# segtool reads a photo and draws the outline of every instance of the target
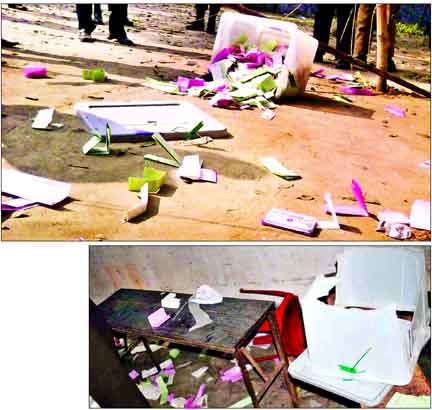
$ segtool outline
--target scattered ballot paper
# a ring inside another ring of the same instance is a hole
[[[313,233],[317,225],[317,220],[313,217],[306,215],[295,213],[284,209],[274,208],[268,212],[262,220],[262,224],[267,226],[271,226],[303,233],[309,235]]]
[[[286,180],[294,180],[299,179],[302,177],[294,171],[288,169],[283,166],[276,158],[270,157],[264,157],[260,159],[261,164],[269,170],[273,174],[282,178]]]
[[[157,328],[159,327],[168,320],[170,319],[170,316],[166,314],[165,309],[161,308],[159,309],[148,316],[148,319],[152,328]]]
[[[146,370],[142,370],[141,372],[141,376],[144,380],[145,379],[158,373],[159,372],[157,368],[156,367],[152,367],[152,368]]]
[[[201,304],[217,304],[222,302],[223,298],[221,294],[209,286],[207,285],[201,285],[196,291],[195,293],[190,300],[191,302]]]
[[[148,154],[144,156],[144,159],[160,162],[176,167],[180,166],[182,162],[182,159],[168,143],[160,134],[153,134],[152,137],[155,142],[169,155],[169,159],[159,157],[154,155]]]
[[[364,216],[369,216],[369,214],[364,198],[360,185],[357,181],[353,179],[352,182],[352,191],[357,202],[359,206],[341,205],[335,205],[334,209],[335,209],[336,214],[341,215]],[[325,207],[325,212],[332,213],[327,204]]]
[[[141,383],[137,385],[139,390],[143,394],[146,399],[151,400],[158,400],[161,395],[160,387],[156,386],[149,382],[144,382],[146,383]]]
[[[180,299],[178,298],[176,298],[176,294],[174,293],[170,293],[162,299],[161,302],[162,307],[167,308],[174,309],[178,309],[180,305]]]
[[[32,126],[33,129],[49,129],[49,127],[52,121],[54,113],[54,108],[49,108],[45,109],[39,110],[36,116],[33,121]]]
[[[325,199],[327,207],[329,210],[332,216],[332,220],[330,221],[319,221],[317,222],[318,228],[323,229],[340,229],[340,227],[336,213],[334,205],[332,201],[331,194],[327,192],[326,194],[325,192]]]
[[[126,223],[140,215],[142,215],[147,209],[149,197],[148,187],[148,183],[145,183],[142,187],[140,192],[140,196],[141,200],[138,204],[128,210],[124,216],[121,221],[121,223]]]
[[[431,395],[416,396],[412,395],[407,395],[396,392],[392,397],[388,403],[387,402],[386,408],[391,408],[414,409],[418,409],[422,408],[429,409],[431,408]]]
[[[206,366],[204,366],[191,373],[192,376],[197,379],[201,377],[205,374],[208,369],[208,367]]]
[[[82,151],[85,155],[89,154],[94,155],[110,155],[111,133],[111,128],[107,122],[106,129],[106,137],[104,137],[100,134],[96,132],[94,134],[86,144],[82,147]]]
[[[189,179],[194,180],[199,180],[201,175],[201,170],[202,162],[199,158],[199,155],[186,155],[183,159],[181,166],[179,167],[178,174],[180,177]]]
[[[2,169],[1,181],[2,185],[2,192],[22,198],[25,198],[26,200],[44,204],[50,206],[52,206],[62,201],[70,195],[71,188],[71,184],[36,176],[11,169]]]
[[[1,206],[1,210],[4,211],[10,211],[14,212],[16,211],[20,211],[34,207],[38,206],[39,204],[29,200],[21,198],[17,198],[6,201],[2,201]]]

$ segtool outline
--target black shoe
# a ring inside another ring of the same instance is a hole
[[[134,25],[134,24],[131,20],[127,19],[124,24],[126,26],[133,27]]]
[[[100,18],[95,18],[94,21],[95,24],[98,25],[104,25],[104,23],[102,19]]]
[[[323,63],[323,55],[321,54],[316,54],[314,58],[314,62],[317,63]]]
[[[338,60],[340,61],[337,61],[336,66],[337,69],[350,69],[351,67],[350,63],[347,62],[342,60]]]
[[[197,31],[204,31],[204,24],[201,20],[200,22],[194,22],[190,24],[186,25],[186,29],[188,30]]]
[[[120,44],[128,46],[133,46],[134,44],[129,38],[125,37],[123,38],[117,38],[116,41]]]
[[[109,40],[112,40],[118,38],[114,35],[112,34],[108,34],[110,35],[106,38]]]
[[[5,39],[1,39],[1,47],[4,48],[13,48],[20,44],[18,43],[20,42],[16,42],[5,40]]]
[[[211,35],[215,35],[216,33],[215,27],[207,27],[206,32]]]

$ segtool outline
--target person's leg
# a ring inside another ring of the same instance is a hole
[[[216,34],[216,19],[221,7],[219,4],[210,4],[209,7],[209,14],[207,26],[206,32],[210,34]]]
[[[372,20],[373,12],[375,8],[375,4],[360,4],[358,7],[358,12],[356,20],[356,27],[355,36],[354,51],[353,56],[365,62],[367,61],[367,57],[368,55],[370,38],[372,31]]]
[[[103,23],[102,15],[101,4],[94,4],[94,20],[96,24],[102,25]]]
[[[388,66],[387,68],[388,72],[396,72],[397,70],[393,59],[394,55],[394,51],[396,39],[396,30],[397,16],[401,7],[401,4],[390,4],[390,15],[388,27],[389,37],[388,61]]]
[[[84,42],[88,42],[92,41],[91,34],[94,30],[96,26],[92,18],[92,4],[76,4],[76,11],[78,19],[78,26],[80,34],[80,40]]]
[[[205,4],[195,4],[196,16],[195,21],[185,26],[187,30],[204,31],[204,21],[205,13],[209,5]]]
[[[134,23],[130,20],[128,18],[128,5],[126,4],[124,15],[125,19],[125,23],[123,23],[127,26],[133,27],[134,25]]]
[[[336,45],[337,50],[341,51],[349,55],[353,54],[351,50],[352,35],[354,16],[354,4],[346,4],[344,5],[338,5],[336,9],[337,19],[337,28],[336,32],[337,46]],[[350,64],[345,61],[339,60],[336,65],[337,68],[342,69],[350,69]]]
[[[315,14],[314,26],[313,37],[325,44],[329,43],[331,25],[334,14],[335,9],[335,5],[329,4],[316,4],[317,10]],[[314,61],[318,62],[322,62],[325,51],[319,48],[318,49]]]
[[[13,48],[20,44],[19,42],[10,41],[2,38],[1,41],[1,47],[4,48]]]
[[[125,21],[125,17],[127,12],[127,5],[123,4],[109,4],[109,9],[111,12],[109,20],[109,39],[116,39],[120,44],[129,45],[133,45],[133,43],[127,36],[126,32],[124,28]]]

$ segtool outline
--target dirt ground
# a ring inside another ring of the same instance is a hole
[[[107,40],[108,25],[98,26],[94,34],[97,41],[88,45],[77,40],[77,22],[73,4],[44,5],[30,5],[27,12],[2,7],[2,37],[22,43],[15,49],[2,49],[2,167],[13,167],[22,171],[72,183],[71,197],[55,209],[41,206],[24,211],[20,218],[2,213],[2,240],[309,240],[309,236],[260,225],[262,217],[274,206],[325,219],[323,194],[328,190],[337,204],[352,204],[351,181],[353,177],[361,183],[372,217],[340,217],[341,230],[319,230],[312,239],[337,241],[382,240],[390,239],[376,230],[378,211],[387,209],[408,213],[415,199],[430,199],[430,171],[418,165],[430,157],[430,101],[398,88],[388,94],[369,97],[356,96],[353,106],[347,106],[330,99],[340,85],[323,79],[310,78],[305,96],[281,104],[275,111],[276,117],[271,121],[261,118],[259,110],[236,111],[213,108],[200,98],[173,96],[143,87],[141,83],[146,76],[174,81],[178,75],[200,76],[206,73],[213,46],[214,36],[185,30],[186,22],[194,19],[193,5],[142,4],[129,6],[129,15],[136,25],[128,31],[136,47],[119,46]],[[119,223],[125,210],[137,202],[137,194],[127,191],[127,177],[141,175],[145,153],[162,154],[158,146],[145,147],[140,143],[114,144],[114,154],[108,157],[84,156],[80,149],[90,136],[73,111],[74,104],[81,101],[99,101],[94,98],[112,101],[148,100],[178,100],[191,102],[227,126],[230,136],[201,147],[184,147],[173,141],[173,145],[180,154],[198,153],[207,168],[216,169],[219,174],[218,184],[204,183],[186,184],[175,177],[175,169],[161,165],[155,167],[169,171],[167,183],[158,195],[151,197],[148,212],[131,223]],[[402,68],[401,75],[426,89],[430,89],[430,50],[422,40],[405,38],[398,41],[395,63]],[[287,182],[260,168],[259,157],[274,156],[286,166],[300,173],[303,179]],[[53,106],[56,110],[55,122],[63,122],[65,127],[54,131],[33,131],[30,123],[37,110]],[[37,80],[23,78],[22,67],[30,63],[42,63],[48,66],[49,78]],[[101,66],[107,71],[109,82],[95,83],[81,79],[82,69]],[[406,118],[395,117],[383,110],[389,103],[407,110]],[[430,240],[429,233],[415,230],[413,239]],[[314,70],[324,66],[328,73],[338,72],[332,64],[314,65]],[[375,75],[364,73],[365,77],[375,80]],[[106,8],[103,19],[108,20]]]

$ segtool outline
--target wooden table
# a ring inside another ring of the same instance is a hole
[[[148,315],[152,313],[161,307],[161,299],[165,296],[165,292],[142,290],[120,289],[98,306],[113,331],[136,337],[143,342],[155,366],[160,369],[153,356],[149,347],[148,339],[166,341],[177,344],[232,354],[237,360],[242,372],[245,385],[255,407],[259,407],[259,403],[280,372],[282,372],[289,392],[288,398],[290,407],[294,407],[297,401],[296,390],[289,378],[288,371],[288,362],[282,347],[278,326],[274,316],[275,306],[274,302],[268,301],[232,298],[224,298],[220,304],[198,306],[209,315],[213,322],[189,333],[190,328],[196,324],[188,308],[188,301],[191,295],[177,293],[177,297],[181,299],[179,310],[165,309],[167,313],[172,318],[154,330],[147,319]],[[267,319],[269,321],[274,343],[280,362],[272,374],[267,375],[247,350],[246,347],[256,334],[259,328]],[[245,365],[249,362],[264,382],[260,391],[256,393]],[[182,309],[176,317],[173,316]]]

